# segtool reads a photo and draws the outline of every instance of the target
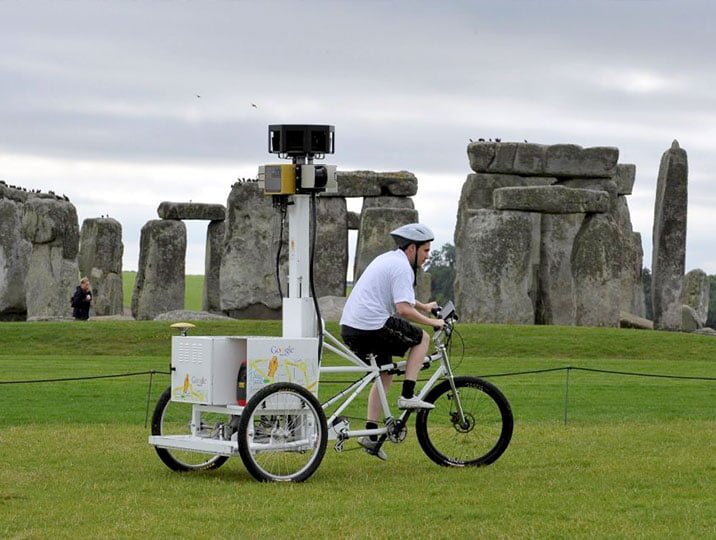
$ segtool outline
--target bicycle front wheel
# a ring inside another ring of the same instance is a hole
[[[301,482],[309,478],[315,471],[323,459],[327,444],[327,426],[324,411],[315,396],[304,388],[292,383],[277,383],[264,387],[252,396],[242,413],[238,431],[239,453],[249,473],[259,481],[270,482],[284,481],[293,482]]]
[[[435,405],[434,409],[424,409],[419,412],[416,419],[416,435],[423,450],[430,459],[442,466],[481,466],[491,464],[499,458],[507,448],[512,436],[514,420],[509,403],[500,390],[490,383],[476,377],[464,376],[453,379],[459,396],[456,396],[448,380],[443,381],[428,393],[424,400]],[[458,397],[464,413],[464,421],[461,421],[455,397]]]

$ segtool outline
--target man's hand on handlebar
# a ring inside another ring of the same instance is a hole
[[[433,301],[423,305],[424,307],[424,311],[428,313],[432,313],[432,314],[437,316],[439,312],[440,308],[439,304],[435,301]]]

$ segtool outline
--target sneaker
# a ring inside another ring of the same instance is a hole
[[[432,404],[424,401],[415,396],[408,398],[401,396],[398,400],[398,408],[402,410],[411,409],[433,409],[436,407]]]
[[[387,455],[380,447],[378,441],[373,441],[367,436],[358,439],[357,441],[360,446],[370,455],[376,456],[383,461],[387,461]]]

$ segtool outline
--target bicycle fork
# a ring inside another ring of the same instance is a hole
[[[446,346],[441,344],[438,348],[441,354],[442,360],[442,366],[446,373],[446,377],[449,382],[453,395],[458,415],[459,423],[462,428],[466,428],[468,423],[466,419],[457,388],[454,381],[454,375],[447,355]]]

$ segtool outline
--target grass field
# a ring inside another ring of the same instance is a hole
[[[202,311],[203,297],[203,293],[204,275],[185,275],[185,304],[184,309],[195,311]],[[133,271],[122,272],[123,282],[123,304],[125,308],[130,308],[134,285],[137,273]]]
[[[716,538],[716,381],[661,378],[574,370],[499,376],[508,373],[570,367],[648,374],[712,378],[716,376],[716,339],[701,336],[611,329],[461,325],[464,353],[458,339],[452,353],[459,372],[486,375],[507,394],[515,415],[515,435],[505,455],[490,467],[462,470],[437,467],[422,454],[411,427],[405,443],[385,446],[390,460],[384,463],[359,451],[351,440],[340,455],[329,449],[317,473],[302,485],[265,485],[253,481],[237,457],[216,471],[196,474],[174,474],[162,464],[146,441],[145,421],[149,376],[26,384],[0,384],[0,538],[174,537],[189,538],[277,537],[346,538],[384,537],[399,538]],[[168,369],[170,330],[166,323],[93,321],[86,323],[4,323],[0,328],[0,382],[141,372]],[[274,321],[199,322],[194,334],[235,335],[280,335],[280,325]],[[155,374],[150,398],[151,408],[168,381],[167,375]],[[337,391],[336,375],[321,381],[321,398]],[[356,405],[355,416],[363,415],[364,402]]]

